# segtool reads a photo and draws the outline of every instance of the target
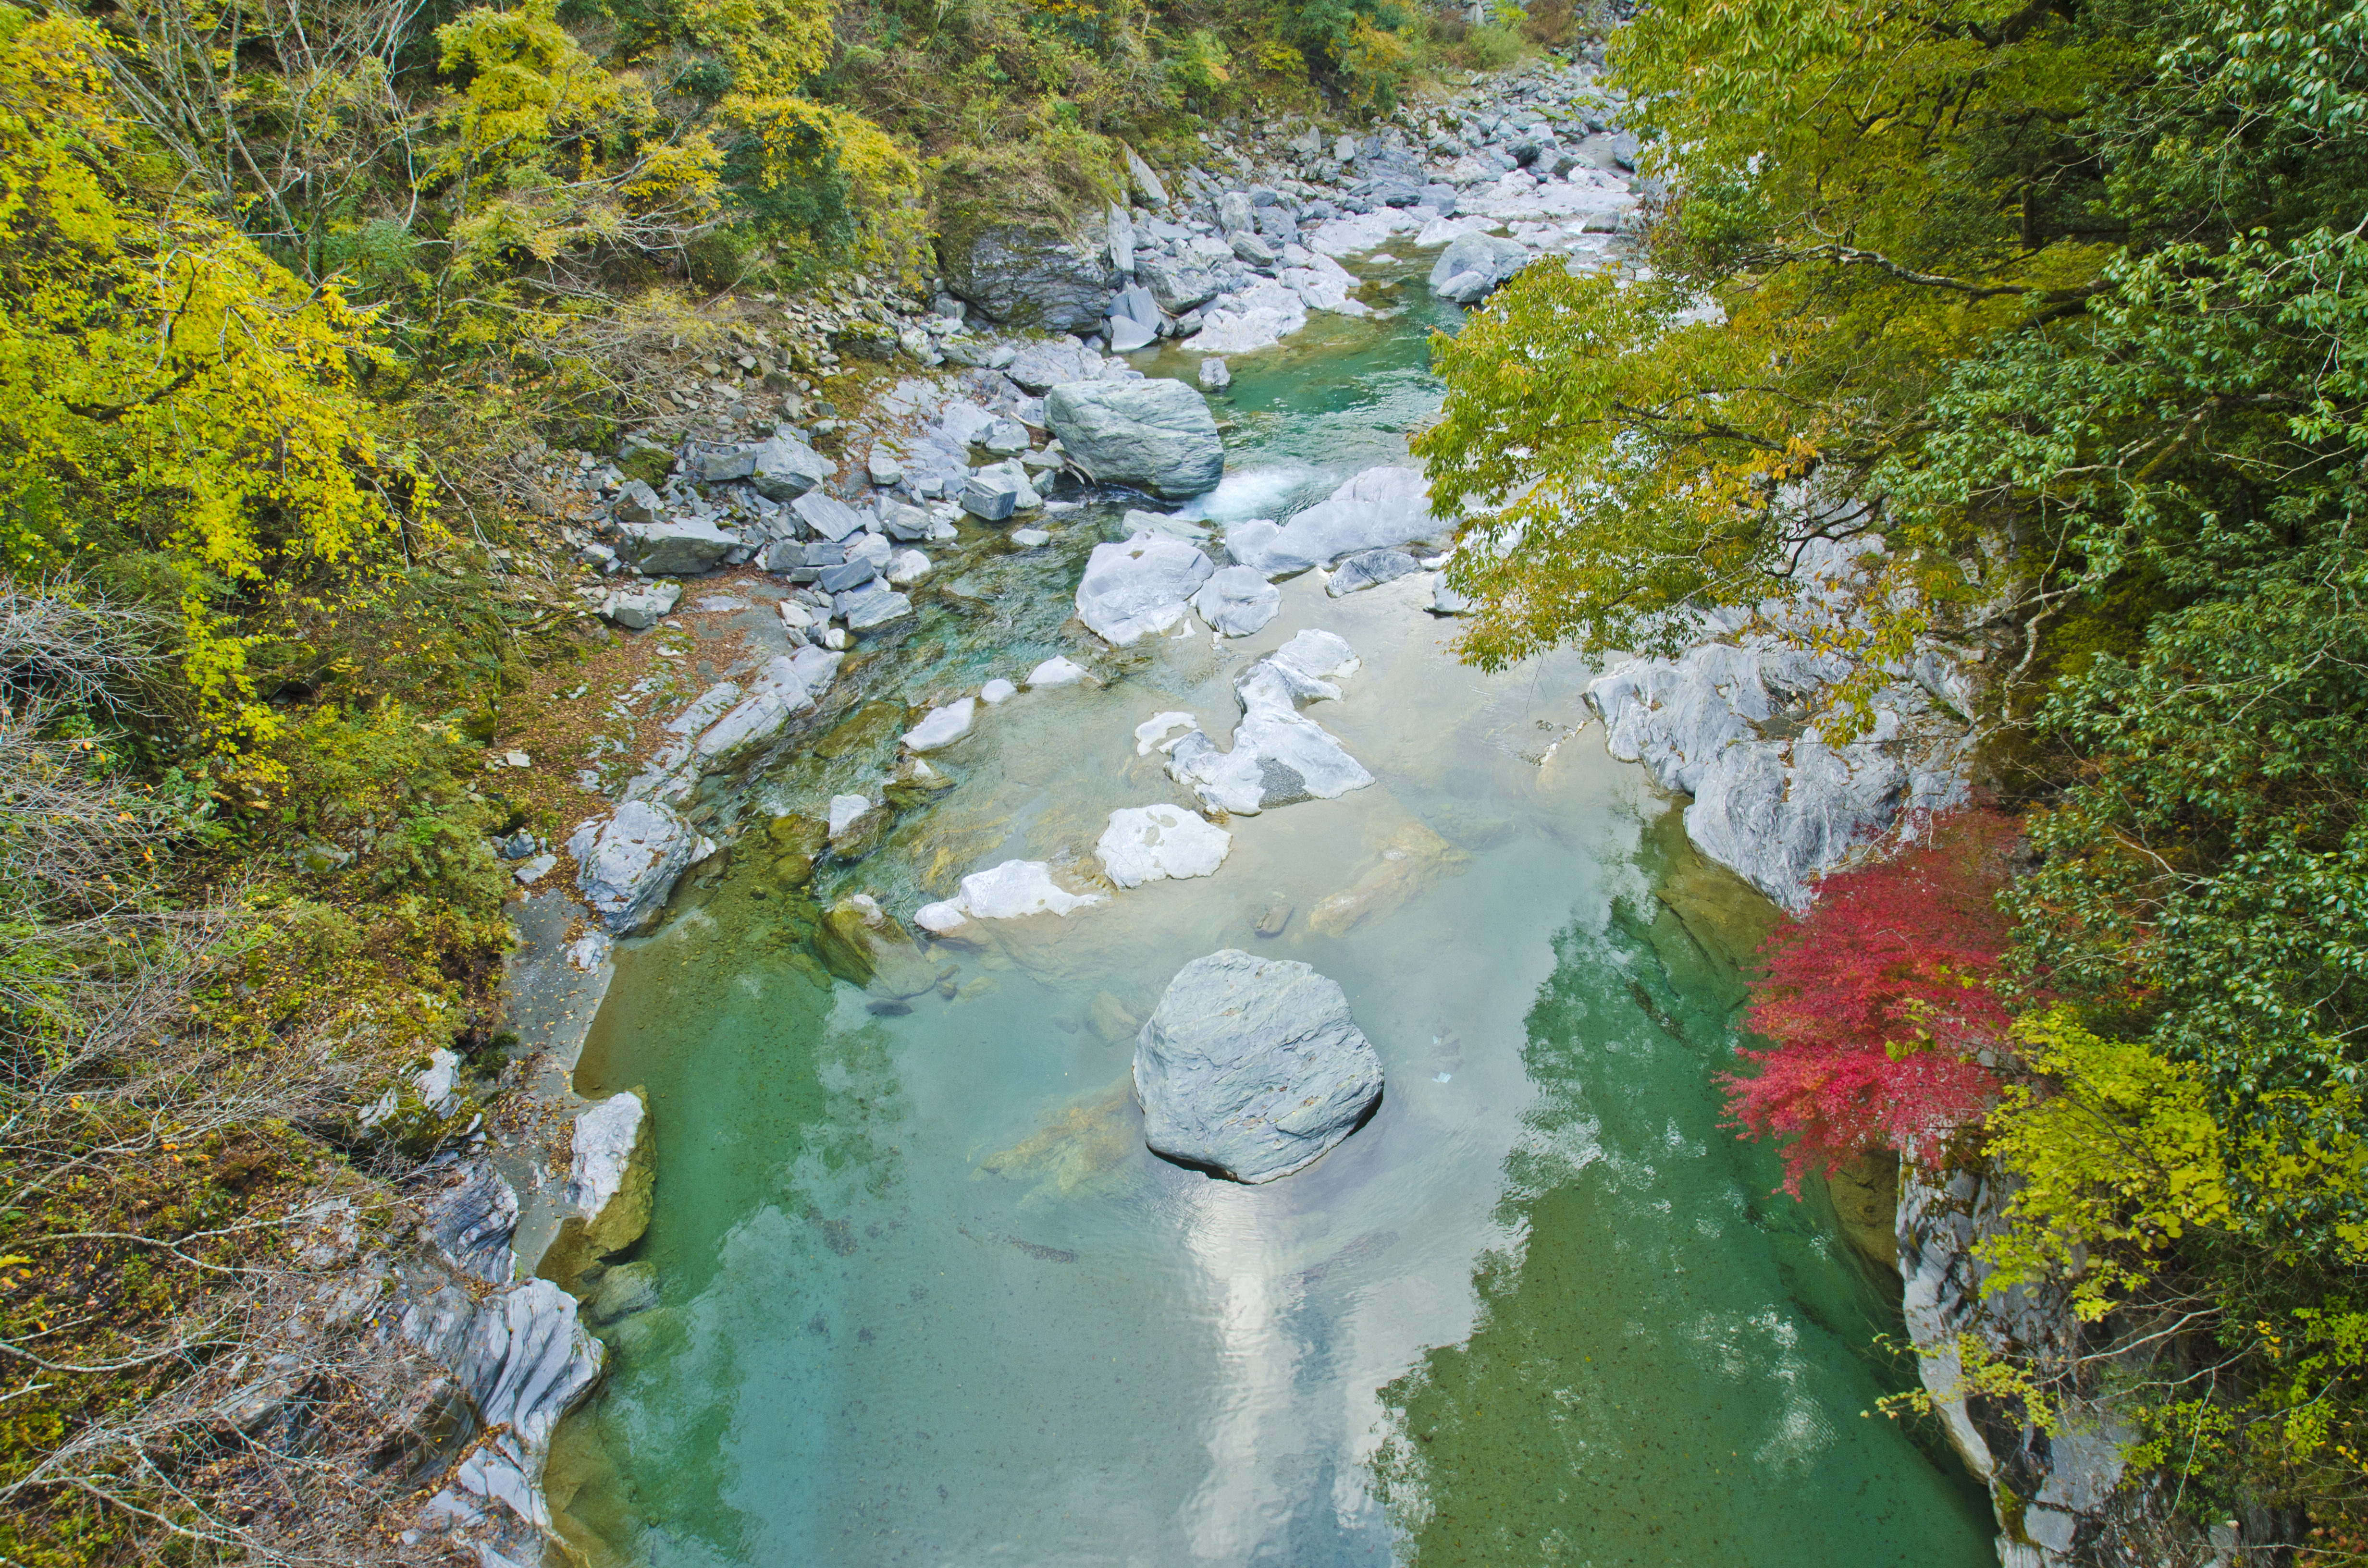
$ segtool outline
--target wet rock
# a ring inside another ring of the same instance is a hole
[[[606,928],[616,935],[636,934],[654,922],[683,869],[714,851],[712,845],[666,805],[647,801],[632,801],[620,805],[612,816],[581,823],[568,840],[568,851],[579,867],[577,888]]]
[[[1148,807],[1114,810],[1095,850],[1111,881],[1121,888],[1134,888],[1147,881],[1169,878],[1183,879],[1213,875],[1231,847],[1231,835],[1186,808],[1166,803]]]
[[[1089,671],[1064,656],[1055,656],[1041,663],[1030,671],[1027,683],[1031,689],[1053,688],[1081,684],[1089,678]]]
[[[1109,902],[1108,894],[1071,892],[1053,881],[1049,864],[1014,859],[962,878],[956,898],[923,907],[916,921],[933,930],[951,929],[964,919],[1014,919],[1046,914],[1063,915]]]
[[[834,610],[852,633],[876,630],[913,617],[914,611],[910,598],[876,581],[863,588],[837,596],[834,601]]]
[[[1272,620],[1281,609],[1281,592],[1261,574],[1247,566],[1233,565],[1216,571],[1192,597],[1191,606],[1212,630],[1230,637],[1250,636]]]
[[[982,686],[978,699],[990,705],[998,705],[1009,699],[1017,694],[1018,688],[1011,681],[998,677],[988,680]]]
[[[1176,975],[1137,1040],[1133,1074],[1148,1147],[1163,1156],[1247,1183],[1265,1183],[1304,1169],[1348,1137],[1377,1106],[1383,1088],[1379,1057],[1355,1024],[1340,987],[1305,964],[1226,949],[1190,962]]]
[[[1312,630],[1299,634],[1274,654],[1255,663],[1235,678],[1235,691],[1244,711],[1229,751],[1220,751],[1209,735],[1196,728],[1173,744],[1168,769],[1171,778],[1193,790],[1205,806],[1247,815],[1312,799],[1331,799],[1372,784],[1373,778],[1328,733],[1296,710],[1305,702],[1337,699],[1341,692],[1332,680],[1353,671],[1358,663],[1345,642],[1333,634]]]
[[[1075,596],[1078,616],[1089,628],[1116,646],[1127,646],[1147,635],[1168,631],[1183,619],[1188,600],[1215,570],[1206,554],[1189,543],[1145,533],[1121,542],[1096,546]]]
[[[678,522],[622,525],[619,531],[619,554],[627,563],[650,575],[692,575],[711,570],[742,542],[736,534],[726,532],[709,521],[696,519]]]
[[[816,953],[832,973],[863,988],[878,999],[900,1002],[924,994],[936,986],[939,968],[923,954],[911,937],[867,894],[857,894],[843,898],[826,911],[815,939]]]
[[[650,1221],[655,1171],[654,1132],[644,1090],[636,1089],[613,1096],[578,1116],[572,1131],[569,1200],[585,1218],[585,1244],[597,1256],[625,1250],[642,1236]]]
[[[1223,392],[1230,386],[1232,376],[1226,361],[1222,358],[1212,356],[1202,358],[1198,370],[1198,381],[1204,392]]]
[[[659,1301],[659,1284],[655,1263],[643,1260],[612,1267],[605,1271],[584,1312],[593,1324],[604,1326],[655,1307]]]
[[[1294,911],[1294,906],[1288,903],[1276,903],[1264,909],[1253,926],[1254,935],[1264,939],[1278,936],[1287,927]]]
[[[1420,571],[1420,564],[1413,555],[1396,549],[1382,549],[1357,552],[1341,559],[1326,585],[1327,596],[1337,597],[1390,582]]]
[[[1141,488],[1168,498],[1185,498],[1214,488],[1224,470],[1224,455],[1215,423],[1204,399],[1191,388],[1173,381],[1149,380],[1131,382],[1075,382],[1054,387],[1046,398],[1046,418],[1071,462],[1099,483]]]
[[[1352,477],[1324,500],[1305,508],[1280,526],[1265,519],[1247,521],[1228,528],[1225,544],[1232,560],[1274,577],[1328,563],[1349,554],[1429,539],[1443,530],[1429,510],[1427,486],[1419,471],[1385,465],[1367,470]]]

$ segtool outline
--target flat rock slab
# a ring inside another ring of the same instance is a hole
[[[1252,1185],[1303,1170],[1351,1134],[1378,1104],[1384,1087],[1382,1065],[1370,1042],[1354,1023],[1342,988],[1303,962],[1257,958],[1237,949],[1225,949],[1194,960],[1178,971],[1137,1038],[1133,1075],[1149,1148],[1165,1157]]]
[[[1248,636],[1260,630],[1281,611],[1281,591],[1261,574],[1247,566],[1233,565],[1216,571],[1191,599],[1192,607],[1215,631],[1229,637]]]
[[[957,897],[927,905],[916,913],[915,923],[939,936],[951,933],[970,919],[1014,919],[1044,914],[1066,915],[1077,910],[1110,902],[1107,893],[1074,893],[1056,884],[1046,863],[1013,860],[963,878]]]
[[[1121,888],[1133,888],[1150,881],[1209,876],[1216,872],[1231,848],[1231,835],[1187,809],[1172,803],[1113,811],[1095,850],[1111,881]]]

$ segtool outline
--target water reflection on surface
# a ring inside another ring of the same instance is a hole
[[[607,1329],[616,1369],[599,1398],[563,1430],[552,1486],[566,1528],[596,1561],[666,1565],[1530,1562],[1975,1563],[1987,1549],[1968,1494],[1885,1421],[1859,1419],[1880,1388],[1865,1349],[1880,1310],[1806,1210],[1766,1196],[1774,1168],[1720,1131],[1711,1075],[1727,1062],[1736,991],[1729,949],[1765,912],[1683,852],[1660,805],[1578,725],[1585,667],[1560,656],[1492,677],[1455,664],[1419,577],[1337,601],[1303,578],[1261,636],[1213,649],[1204,633],[1157,642],[1108,688],[1024,694],[943,760],[961,785],[848,877],[903,911],[962,872],[1017,856],[1081,864],[1109,810],[1176,799],[1157,756],[1136,756],[1133,727],[1156,710],[1191,710],[1221,739],[1233,725],[1232,674],[1307,625],[1346,635],[1366,663],[1340,702],[1311,710],[1379,779],[1372,790],[1231,822],[1233,853],[1213,879],[1151,884],[1075,917],[1011,923],[935,957],[955,971],[905,1016],[877,1017],[804,953],[792,903],[744,862],[701,908],[626,955],[579,1076],[587,1094],[648,1086],[660,1147],[656,1220],[641,1250],[663,1273],[662,1306]],[[1261,1188],[1213,1182],[1148,1155],[1126,1085],[1133,1030],[1181,963],[1225,945],[1304,960],[1338,981],[1385,1065],[1388,1093],[1372,1122],[1308,1171]],[[1438,394],[1422,368],[1421,309],[1395,324],[1337,324],[1329,347],[1273,366],[1237,362],[1230,483],[1210,513],[1313,493],[1393,450]],[[1057,643],[1057,607],[1020,602],[1008,564],[970,619],[925,624],[931,679],[1015,674]],[[885,755],[856,748],[785,768],[772,796],[804,810]],[[1295,912],[1279,937],[1251,929],[1278,903]]]

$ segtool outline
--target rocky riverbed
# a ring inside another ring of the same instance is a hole
[[[921,298],[857,279],[811,301],[743,300],[726,333],[737,350],[666,369],[667,415],[605,454],[548,453],[530,478],[562,521],[583,607],[655,655],[576,757],[514,756],[516,767],[571,769],[581,813],[560,842],[505,841],[529,902],[515,986],[560,1142],[558,1155],[461,1141],[428,1176],[428,1254],[395,1271],[384,1321],[450,1366],[464,1431],[420,1528],[473,1546],[486,1563],[535,1561],[553,1523],[540,1481],[554,1423],[600,1376],[603,1332],[656,1303],[649,1265],[610,1263],[646,1226],[652,1152],[647,1096],[622,1091],[575,1115],[566,1078],[612,970],[611,942],[648,932],[737,853],[805,869],[858,865],[898,828],[959,797],[940,756],[1027,703],[1120,680],[1142,650],[1187,637],[1222,646],[1269,626],[1291,581],[1314,573],[1332,598],[1418,578],[1415,598],[1446,630],[1458,607],[1436,578],[1455,541],[1411,467],[1383,462],[1271,517],[1216,505],[1227,467],[1223,400],[1240,365],[1334,318],[1385,321],[1404,307],[1383,275],[1413,256],[1433,297],[1468,305],[1541,256],[1613,267],[1643,186],[1594,62],[1528,67],[1367,131],[1279,122],[1203,134],[1204,159],[1163,170],[1129,156],[1133,199],[1058,234],[1019,226],[979,231]],[[1955,798],[1966,680],[1935,653],[1884,692],[1874,731],[1832,746],[1797,719],[1841,671],[1744,619],[1679,661],[1636,661],[1602,672],[1586,694],[1617,757],[1643,762],[1662,788],[1692,795],[1685,823],[1702,849],[1783,904],[1911,809]],[[1352,690],[1358,651],[1332,632],[1308,629],[1237,672],[1224,744],[1190,711],[1153,712],[1134,730],[1137,755],[1161,758],[1170,797],[1109,812],[1090,857],[980,865],[946,898],[848,891],[828,905],[816,941],[888,1016],[952,984],[949,962],[990,923],[1069,917],[1156,884],[1218,875],[1232,844],[1226,823],[1366,789],[1374,775],[1316,715]],[[911,638],[934,596],[1020,593],[1075,614],[1069,652],[985,676]],[[1370,1114],[1381,1072],[1344,1011],[1306,1156],[1241,1152],[1204,1127],[1167,1153],[1256,1180],[1301,1169]],[[1456,851],[1410,835],[1325,920],[1345,926],[1407,892]],[[876,776],[827,768],[800,785],[785,765],[863,727]],[[462,1110],[449,1085],[423,1078],[418,1097],[438,1116]],[[1170,1107],[1179,1129],[1209,1119]]]

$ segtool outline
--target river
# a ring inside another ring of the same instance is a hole
[[[1913,1376],[1881,1343],[1897,1331],[1896,1293],[1847,1256],[1826,1210],[1777,1195],[1775,1160],[1722,1130],[1717,1082],[1738,1036],[1739,964],[1771,916],[1759,896],[1688,849],[1672,811],[1584,728],[1586,665],[1563,654],[1491,676],[1456,664],[1424,574],[1334,601],[1310,575],[1284,584],[1283,614],[1259,634],[1214,648],[1204,630],[1101,661],[1110,684],[1018,696],[941,762],[961,782],[868,860],[822,876],[818,896],[868,889],[902,916],[964,872],[1019,857],[1081,866],[1110,810],[1179,798],[1134,728],[1156,711],[1191,711],[1217,737],[1232,725],[1231,674],[1307,626],[1338,632],[1364,661],[1339,700],[1310,710],[1378,779],[1373,788],[1241,819],[1216,876],[1148,884],[1073,915],[996,924],[980,945],[939,949],[949,974],[906,1013],[882,1015],[814,963],[800,902],[751,854],[656,937],[627,946],[576,1076],[587,1096],[646,1087],[657,1132],[656,1216],[636,1255],[658,1266],[660,1305],[606,1328],[612,1375],[556,1440],[549,1487],[563,1527],[594,1562],[697,1568],[900,1564],[1752,1563],[1759,1568],[1966,1567],[1993,1562],[1987,1500],[1932,1440],[1874,1409]],[[1149,1155],[1128,1089],[1133,1028],[1183,962],[1225,946],[1304,960],[1339,982],[1388,1074],[1376,1118],[1311,1169],[1263,1187],[1222,1183]],[[1235,362],[1224,484],[1192,510],[1214,520],[1283,514],[1372,462],[1404,460],[1406,433],[1438,407],[1424,337],[1459,314],[1423,290],[1424,261],[1360,267],[1401,309],[1377,322],[1324,316],[1286,347]],[[977,558],[929,604],[896,664],[902,693],[954,690],[1077,648],[1060,631],[1087,551],[1117,532],[1115,506],[1067,514],[1049,552]],[[761,785],[760,802],[813,812],[837,789],[876,787],[893,758],[898,710],[863,707]],[[1189,377],[1193,361],[1168,350],[1144,369]]]

